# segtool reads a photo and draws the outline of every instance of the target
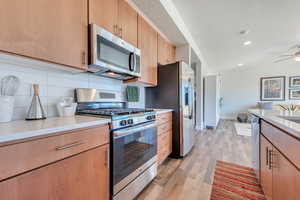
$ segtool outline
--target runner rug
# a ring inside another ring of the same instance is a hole
[[[221,161],[217,161],[215,169],[213,186],[210,200],[265,200],[263,192],[257,178],[256,177],[253,169],[247,167],[225,162]]]

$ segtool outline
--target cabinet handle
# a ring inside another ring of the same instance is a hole
[[[272,168],[272,150],[269,150],[269,170],[273,169]]]
[[[84,50],[82,53],[82,64],[85,65],[86,63],[86,52]]]
[[[269,151],[267,146],[266,148],[266,164],[268,167],[269,163]]]
[[[114,25],[114,34],[117,35],[118,35],[118,26],[116,25]]]
[[[109,155],[110,157],[109,153],[109,149],[106,149],[105,156],[105,163],[104,163],[106,168],[109,168]]]
[[[122,28],[119,28],[119,34],[120,38],[124,38],[122,36],[123,30],[122,32]]]
[[[59,146],[55,148],[57,151],[62,150],[69,149],[70,148],[84,144],[84,142],[82,141],[76,141],[76,142],[62,146]]]

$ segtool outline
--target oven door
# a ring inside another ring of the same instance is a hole
[[[111,77],[115,76],[119,77],[128,75],[136,77],[140,77],[140,60],[141,54],[140,49],[137,48],[102,28],[94,24],[90,25],[91,36],[91,57],[90,62],[89,71]]]
[[[137,126],[116,131],[113,132],[113,170],[112,179],[113,187],[113,194],[115,195],[144,171],[146,170],[156,162],[157,154],[157,128],[154,122],[151,122]]]

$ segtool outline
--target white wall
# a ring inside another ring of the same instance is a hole
[[[16,120],[25,118],[27,111],[32,99],[32,84],[35,83],[40,84],[40,92],[41,100],[48,117],[57,116],[58,114],[55,105],[63,97],[74,97],[74,88],[92,88],[122,92],[125,101],[125,89],[126,85],[122,83],[122,81],[105,78],[86,73],[73,74],[56,70],[52,70],[56,67],[63,68],[65,67],[42,62],[15,56],[4,54],[0,54],[0,79],[7,75],[14,75],[20,78],[21,82],[21,86],[19,89],[15,99],[15,106],[13,119]],[[140,101],[136,103],[130,103],[129,107],[145,107],[145,91],[143,87],[140,87],[141,95]]]
[[[300,101],[294,101],[289,100],[288,89],[289,80],[289,76],[300,76],[300,63],[292,61],[275,64],[271,64],[250,68],[244,67],[224,72],[221,73],[221,96],[224,100],[224,104],[221,110],[221,118],[236,118],[237,113],[247,111],[248,107],[255,106],[260,99],[260,77],[281,76],[286,76],[286,101],[282,102],[274,102],[274,104],[287,103],[291,103],[300,104]]]

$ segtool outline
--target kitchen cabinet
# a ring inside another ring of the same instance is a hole
[[[176,62],[176,47],[171,44],[167,41],[162,36],[158,34],[158,63],[162,65],[164,65]]]
[[[262,136],[260,136],[260,175],[261,175],[260,179],[261,185],[264,191],[265,195],[268,200],[272,199],[272,190],[273,192],[272,185],[272,170],[270,160],[270,155],[272,151],[272,144]]]
[[[282,199],[290,200],[294,200],[299,199],[300,181],[300,173],[297,168],[292,165],[277,149],[273,148],[272,157],[272,161],[271,166],[272,164],[273,178],[273,200],[284,200]]]
[[[157,84],[157,33],[146,20],[139,16],[138,19],[138,48],[140,48],[142,53],[141,56],[142,57],[141,62],[141,77],[139,78],[133,79],[126,82],[139,82],[145,85],[146,86],[156,86]]]
[[[57,200],[68,199],[77,200],[88,199],[90,200],[109,199],[109,191],[108,162],[107,157],[109,146],[105,145],[92,150],[91,150],[44,167],[21,175],[0,183],[0,199],[11,200],[22,200],[45,199]]]
[[[119,30],[118,29],[118,4],[119,0],[89,0],[89,24],[96,24],[101,27],[116,35],[118,35]]]
[[[19,143],[6,146],[0,147],[1,156],[0,159],[2,164],[0,167],[1,174],[0,183],[0,199],[11,200],[21,200],[44,199],[58,200],[65,199],[79,200],[84,199],[94,200],[103,199],[109,199],[109,131],[107,124],[106,126],[98,126],[61,133],[57,133],[53,136],[47,136],[43,138],[26,141]],[[6,152],[10,156],[3,156]]]
[[[148,85],[155,86],[157,85],[157,33],[142,17],[138,17],[138,47],[141,49],[142,53],[141,73],[141,77],[139,81]]]
[[[2,0],[0,8],[0,24],[1,28],[0,35],[0,51],[19,55],[67,66],[83,70],[86,70],[87,66],[87,28],[88,24],[87,7],[87,0],[42,0],[38,1],[34,0],[25,0],[21,1],[17,0]]]
[[[138,13],[124,0],[119,0],[119,7],[118,12],[119,10],[118,20],[119,34],[122,39],[130,43],[135,46],[138,46]]]
[[[96,24],[135,46],[137,46],[137,42],[138,38],[137,34],[138,32],[138,13],[124,0],[89,0],[89,24]]]
[[[283,200],[281,199],[295,200],[299,198],[298,192],[300,189],[300,172],[297,166],[298,161],[297,157],[290,156],[292,151],[299,151],[299,141],[295,138],[293,138],[283,131],[268,123],[262,120],[261,126],[260,145],[260,170],[261,178],[260,182],[264,192],[267,200]],[[287,141],[290,141],[290,144],[286,144]]]
[[[158,114],[157,117],[156,124],[157,122],[158,138],[157,136],[158,142],[157,140],[158,146],[157,144],[158,163],[159,165],[162,164],[165,159],[171,154],[172,150],[172,112],[170,112],[166,113]]]

